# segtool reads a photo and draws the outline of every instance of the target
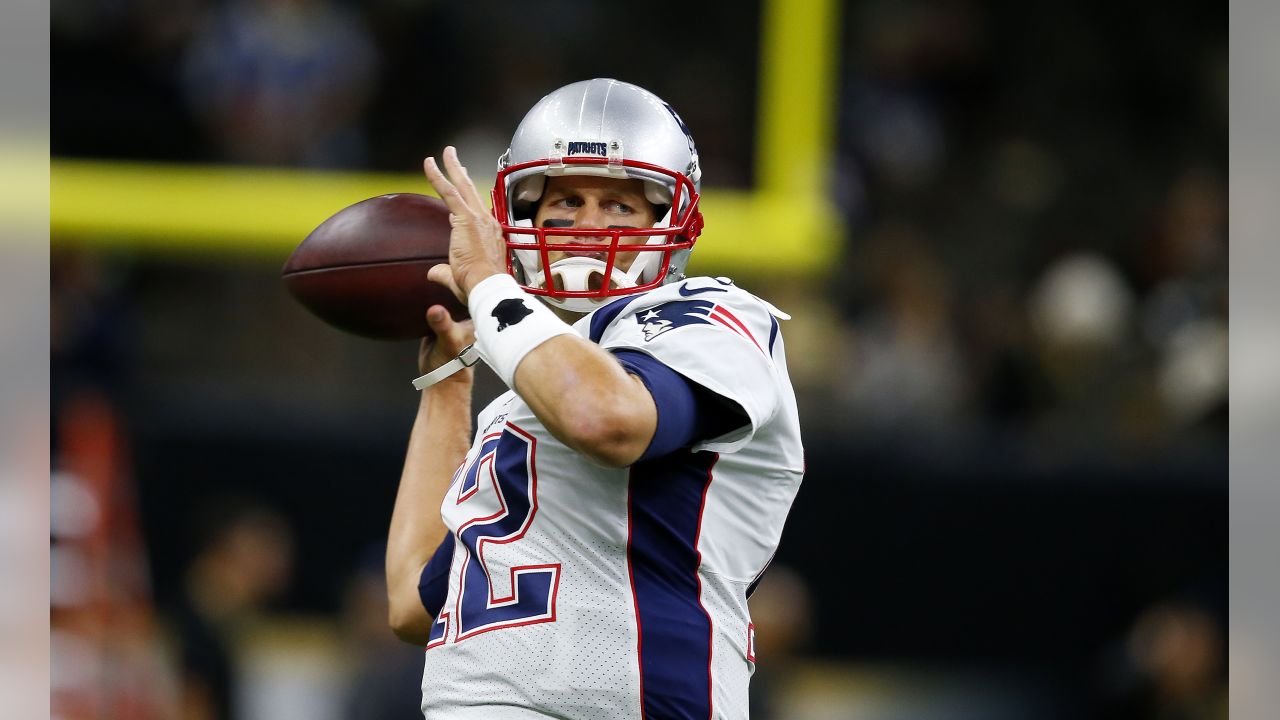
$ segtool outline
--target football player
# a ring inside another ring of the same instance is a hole
[[[684,123],[666,102],[638,87],[612,79],[573,83],[542,98],[523,119],[500,163],[490,211],[452,147],[425,163],[426,176],[452,212],[449,263],[432,268],[429,279],[448,285],[468,306],[472,320],[456,323],[440,305],[427,311],[436,338],[420,352],[422,394],[390,527],[387,562],[391,623],[399,637],[426,647],[422,708],[426,718],[745,718],[755,649],[746,599],[773,556],[804,469],[797,413],[778,324],[785,314],[724,278],[688,277],[683,273],[701,227],[699,155]],[[511,389],[483,409],[471,433],[472,365],[477,353]]]

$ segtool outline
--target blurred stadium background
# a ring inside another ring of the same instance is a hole
[[[574,79],[611,75],[653,89],[679,109],[698,140],[705,166],[707,233],[690,267],[699,274],[729,275],[795,316],[786,326],[810,466],[772,573],[753,602],[760,649],[753,718],[1226,718],[1227,532],[1227,30],[1224,10],[1206,3],[895,0],[651,1],[640,7],[575,0],[456,2],[421,0],[54,0],[52,16],[52,707],[54,718],[416,718],[421,650],[398,644],[384,625],[380,554],[414,403],[415,346],[345,337],[309,316],[284,293],[278,268],[307,231],[341,206],[384,191],[425,191],[418,163],[451,142],[473,168],[491,167],[523,112],[542,94]],[[490,374],[478,386],[487,399],[500,387]]]

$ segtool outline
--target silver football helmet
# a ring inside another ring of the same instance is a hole
[[[669,104],[640,87],[611,79],[594,79],[566,85],[542,98],[522,119],[506,152],[501,156],[492,199],[494,214],[502,226],[508,249],[508,270],[527,291],[544,297],[549,304],[575,312],[589,312],[615,297],[642,292],[682,278],[690,253],[704,223],[698,207],[701,175],[695,144],[683,121]],[[652,228],[534,227],[533,221],[549,175],[591,175],[642,180],[646,197],[660,219]],[[577,237],[609,238],[608,246],[564,241]],[[571,253],[551,262],[549,252]],[[624,268],[619,261],[622,256],[634,256]],[[548,243],[549,234],[558,240]]]

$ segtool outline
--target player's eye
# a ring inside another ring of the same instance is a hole
[[[635,212],[634,208],[620,201],[611,201],[605,205],[610,211],[621,214],[631,214]]]

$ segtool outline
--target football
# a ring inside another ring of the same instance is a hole
[[[281,271],[284,282],[291,295],[315,315],[336,328],[368,338],[394,340],[431,336],[424,312],[434,304],[444,305],[457,321],[468,317],[467,309],[446,287],[426,280],[429,268],[447,261],[450,232],[447,206],[438,198],[415,194],[402,193],[378,196],[356,203],[334,214],[311,232],[292,253]]]

